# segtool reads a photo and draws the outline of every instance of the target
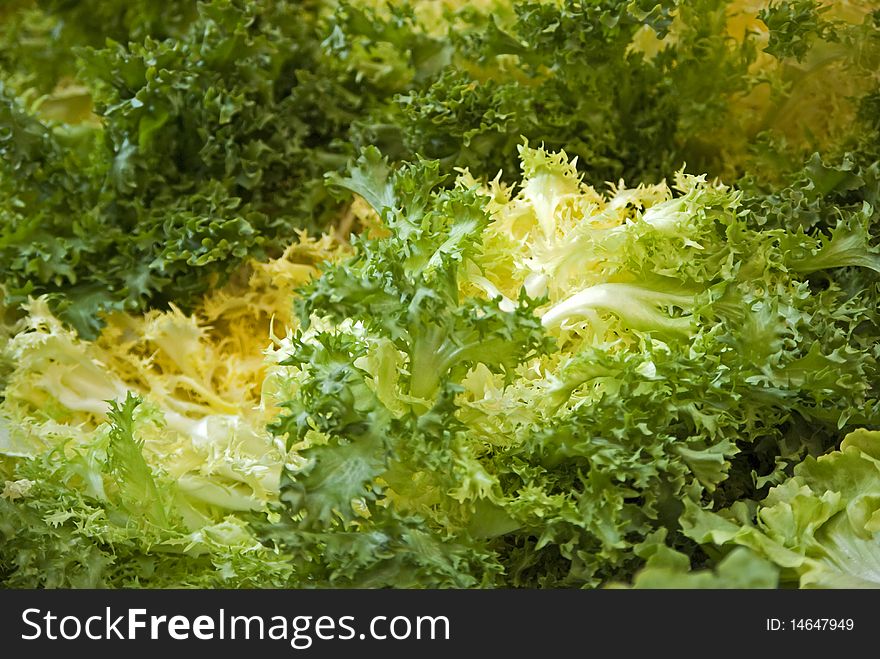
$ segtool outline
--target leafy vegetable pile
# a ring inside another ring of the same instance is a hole
[[[513,0],[171,2],[17,0],[0,10],[0,582],[9,587],[880,587],[880,13],[872,2]]]

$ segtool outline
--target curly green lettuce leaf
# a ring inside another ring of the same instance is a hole
[[[514,310],[500,310],[493,302],[460,298],[457,281],[465,259],[475,251],[487,220],[478,191],[462,184],[451,189],[440,188],[437,163],[424,163],[393,170],[373,150],[367,151],[348,177],[333,181],[370,199],[391,233],[377,239],[358,238],[352,258],[329,268],[305,290],[296,305],[305,331],[289,336],[281,352],[287,356],[289,401],[272,430],[297,452],[298,460],[285,468],[280,493],[286,525],[266,531],[294,551],[310,538],[329,548],[328,560],[341,560],[333,547],[360,533],[386,539],[374,565],[364,568],[367,575],[378,569],[388,579],[393,566],[403,565],[401,581],[381,582],[385,585],[405,584],[419,575],[423,586],[465,586],[492,583],[500,569],[494,554],[486,549],[484,538],[496,533],[492,515],[492,478],[473,457],[466,431],[455,418],[454,396],[468,369],[478,364],[501,377],[513,378],[517,364],[548,347],[532,302],[525,295]],[[312,568],[341,584],[358,584],[364,575],[339,573],[332,563]],[[472,516],[472,510],[489,512],[485,524]],[[421,529],[430,535],[416,544]]]
[[[291,565],[255,539],[245,522],[232,516],[207,518],[189,509],[176,483],[164,471],[148,465],[141,436],[155,421],[139,413],[140,400],[130,395],[120,402],[110,404],[109,423],[83,438],[59,435],[57,443],[41,454],[22,458],[0,457],[0,477],[5,481],[0,501],[0,581],[7,587],[261,587],[285,585],[291,574]]]

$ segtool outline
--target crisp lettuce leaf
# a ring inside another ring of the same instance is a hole
[[[687,534],[699,542],[744,546],[778,566],[783,580],[803,588],[880,588],[880,432],[861,429],[848,434],[841,443],[840,449],[816,458],[808,458],[794,468],[794,476],[771,490],[752,516],[742,510],[720,515],[693,507],[683,520]]]
[[[0,458],[0,477],[5,481],[0,503],[0,578],[7,587],[242,587],[284,585],[290,577],[292,567],[259,542],[241,519],[230,516],[207,519],[188,509],[177,483],[166,473],[147,463],[142,436],[155,419],[139,414],[139,400],[131,396],[110,406],[109,421],[87,437],[58,437],[58,443],[41,456],[14,459]]]
[[[687,555],[666,545],[667,529],[661,529],[634,550],[640,557],[645,558],[645,565],[634,575],[632,587],[638,589],[750,589],[759,588],[768,589],[777,587],[779,569],[769,561],[742,547],[737,547],[721,558],[712,569],[692,569],[691,560]],[[610,587],[620,587],[617,583]]]

